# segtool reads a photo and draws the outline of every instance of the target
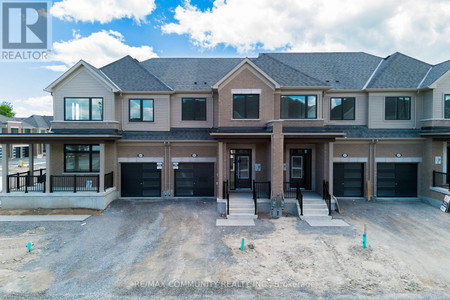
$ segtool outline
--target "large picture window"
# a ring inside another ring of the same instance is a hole
[[[444,110],[445,116],[443,117],[447,118],[450,118],[450,94],[445,94],[444,97],[444,108],[445,112]]]
[[[333,120],[355,120],[355,98],[353,97],[347,97],[343,98],[331,98],[330,101],[330,119]]]
[[[233,119],[259,119],[259,94],[234,94],[233,97]]]
[[[204,98],[183,98],[182,101],[182,120],[185,121],[206,121],[206,99]]]
[[[103,121],[103,98],[65,98],[65,121]]]
[[[410,120],[411,116],[411,97],[385,97],[385,120]]]
[[[297,95],[295,96],[281,96],[280,110],[281,118],[284,119],[317,119],[317,95]]]
[[[100,166],[100,145],[64,145],[64,157],[65,155],[64,164],[64,172],[99,172]]]
[[[154,120],[154,100],[152,99],[130,99],[129,102],[129,121],[132,122],[153,122]]]

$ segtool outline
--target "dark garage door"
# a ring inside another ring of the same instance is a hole
[[[122,197],[161,197],[161,170],[158,170],[156,163],[145,163],[141,164],[135,163],[125,163],[121,165],[121,193]]]
[[[180,197],[210,197],[214,196],[214,163],[179,163],[179,168],[175,170],[175,196]]]
[[[338,197],[364,197],[364,164],[360,163],[334,163],[333,168],[333,194]]]
[[[377,197],[417,197],[417,164],[411,163],[377,163]]]

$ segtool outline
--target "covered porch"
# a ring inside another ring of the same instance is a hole
[[[80,208],[105,209],[109,203],[117,198],[116,179],[115,148],[115,142],[121,136],[113,134],[91,135],[56,134],[45,134],[31,135],[9,134],[0,136],[1,145],[4,150],[2,161],[2,187],[1,208],[6,209],[64,208]],[[24,143],[29,144],[28,171],[16,173],[9,172],[9,153],[10,145]],[[46,157],[45,168],[35,169],[33,148],[33,144],[46,144]]]

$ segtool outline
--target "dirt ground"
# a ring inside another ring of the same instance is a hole
[[[63,209],[44,209],[42,208],[26,210],[8,210],[0,208],[0,215],[6,215],[10,216],[17,215],[103,215],[103,210],[85,209],[81,208]]]
[[[317,298],[450,299],[450,231],[450,214],[444,214],[435,208],[419,202],[368,202],[349,201],[341,202],[343,213],[335,216],[348,222],[351,226],[326,228],[312,227],[295,217],[284,217],[274,220],[261,215],[255,227],[237,228],[215,227],[215,201],[185,200],[181,201],[116,201],[102,214],[94,216],[83,222],[0,223],[0,298],[134,298],[138,297],[207,298]],[[368,229],[368,247],[362,250],[362,234],[365,223]],[[29,254],[26,245],[29,240],[35,244]],[[241,239],[245,238],[245,250],[240,251]]]

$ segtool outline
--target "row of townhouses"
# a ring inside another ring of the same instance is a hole
[[[254,58],[156,58],[140,62],[127,56],[101,68],[97,68],[81,60],[45,89],[53,96],[54,119],[51,123],[51,133],[44,135],[32,134],[25,136],[13,133],[3,134],[0,139],[5,149],[11,144],[46,144],[47,164],[46,175],[28,179],[26,186],[17,183],[22,179],[6,175],[3,167],[2,207],[87,207],[103,209],[115,198],[134,198],[213,197],[217,202],[219,211],[226,211],[228,196],[236,192],[255,194],[262,210],[270,198],[277,197],[288,200],[298,198],[297,190],[357,199],[416,199],[436,203],[449,193],[447,175],[449,160],[448,142],[450,137],[450,61],[434,65],[397,53],[384,58],[360,52],[346,53],[263,53]]]
[[[0,115],[0,122],[1,134],[43,134],[48,133],[50,127],[50,123],[54,117],[50,116],[33,115],[27,118],[5,117],[7,116]],[[30,153],[30,148],[28,143],[10,145],[9,152],[9,158],[28,158]],[[35,144],[33,147],[33,154],[36,156],[43,156],[45,153],[45,144]],[[2,156],[2,148],[0,145],[0,159]]]

